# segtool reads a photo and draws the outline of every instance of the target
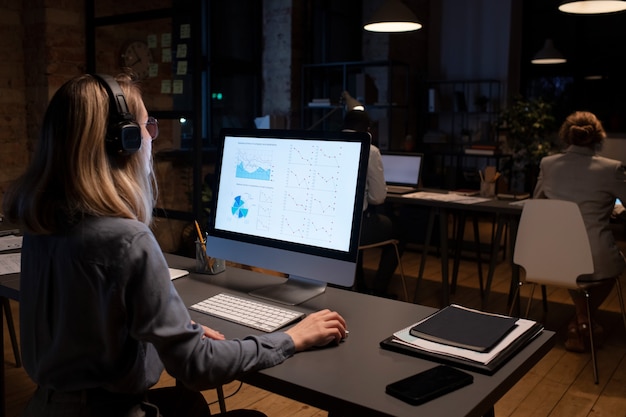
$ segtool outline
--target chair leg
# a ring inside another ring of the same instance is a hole
[[[13,350],[17,369],[21,367],[21,359],[18,342],[11,310],[10,302],[8,298],[2,296],[2,307],[4,310],[10,337]]]
[[[587,306],[587,318],[589,325],[589,333],[590,347],[592,359],[593,372],[594,378],[594,383],[597,384],[599,383],[599,377],[597,361],[597,357],[595,349],[595,343],[593,333],[593,323],[591,315],[590,302],[590,297],[588,292],[584,291],[585,298]],[[615,279],[622,318],[626,331],[626,311],[624,306],[624,302],[619,275]]]
[[[624,305],[624,300],[622,292],[621,284],[619,280],[619,276],[617,276],[616,279],[616,284],[618,296],[618,299],[620,304],[620,308],[624,325],[625,331],[626,329],[626,311]]]
[[[542,302],[544,313],[545,314],[547,314],[548,307],[547,298],[547,290],[545,285],[543,285],[541,286],[542,298]]]
[[[587,318],[589,325],[589,333],[591,356],[593,369],[594,381],[595,385],[599,383],[597,360],[595,349],[594,339],[593,334],[593,326],[591,316],[589,297],[589,293],[586,291],[584,291],[585,298],[587,306]]]
[[[410,302],[409,299],[408,294],[405,277],[404,271],[400,256],[398,247],[396,243],[393,243],[398,263],[400,270],[401,279],[403,287],[405,301]]]
[[[532,284],[531,292],[529,296],[526,310],[525,317],[528,317],[529,315],[530,308],[534,293],[534,292],[536,285],[537,284],[533,283]]]
[[[420,284],[423,278],[424,269],[427,255],[431,240],[436,212],[435,208],[431,208],[429,212],[429,216],[423,249],[420,262],[420,266],[415,290],[413,298],[413,301],[417,300],[418,292]]]
[[[216,387],[216,389],[220,411],[222,413],[226,413],[227,411],[226,407],[224,394],[222,385],[220,385]]]
[[[515,300],[516,300],[520,291],[521,286],[523,285],[522,282],[518,282],[518,284],[513,294],[513,300]],[[514,309],[516,304],[515,301],[513,301],[511,304],[509,311],[509,316],[512,316],[513,312],[513,308]]]
[[[474,235],[475,246],[477,259],[477,269],[478,273],[480,296],[482,302],[484,299],[484,287],[482,265],[482,254],[479,229],[477,214],[473,214],[472,219]]]
[[[450,287],[450,293],[454,294],[456,290],[458,272],[463,244],[464,230],[465,230],[466,214],[462,212],[457,215],[453,215],[453,236],[455,236],[455,244],[454,255],[453,270],[451,282]]]

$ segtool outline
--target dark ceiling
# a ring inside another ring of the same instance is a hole
[[[588,110],[594,112],[603,120],[606,128],[613,131],[626,129],[626,78],[622,67],[626,57],[626,12],[601,15],[573,15],[558,11],[559,0],[524,0],[523,8],[522,59],[522,92],[529,96],[541,96],[557,103],[557,117],[561,118],[575,110]],[[567,59],[567,63],[552,65],[532,65],[529,60],[543,45],[546,38],[552,38],[555,46]]]

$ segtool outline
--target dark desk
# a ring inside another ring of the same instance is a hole
[[[474,373],[474,383],[460,390],[417,407],[406,404],[386,394],[383,390],[388,383],[435,366],[434,362],[384,350],[379,347],[379,342],[394,332],[434,312],[432,308],[370,296],[328,287],[327,292],[295,308],[308,312],[328,308],[339,311],[348,320],[350,337],[339,346],[299,353],[279,366],[247,375],[242,381],[271,392],[344,416],[413,416],[417,414],[432,416],[482,416],[493,412],[493,405],[550,350],[554,343],[554,332],[545,331],[514,357],[492,376]],[[224,291],[246,292],[264,285],[281,282],[281,278],[229,267],[224,273],[216,275],[201,275],[193,273],[174,282],[176,288],[185,302],[190,305],[213,294]],[[220,331],[230,338],[242,337],[255,332],[251,329],[191,311],[192,318]],[[0,276],[0,295],[19,300],[19,275]],[[166,255],[171,267],[193,270],[195,260],[172,255]],[[0,416],[4,416],[4,367],[0,378],[2,390]]]
[[[421,281],[435,218],[438,214],[439,220],[441,255],[442,281],[442,307],[449,304],[450,285],[449,280],[448,235],[448,213],[455,212],[461,216],[461,222],[463,226],[467,212],[491,214],[495,216],[496,228],[493,241],[487,280],[483,296],[483,304],[487,302],[497,262],[498,245],[501,240],[505,224],[509,226],[508,253],[513,254],[516,233],[523,206],[517,205],[512,205],[510,201],[494,199],[480,203],[468,204],[451,201],[443,201],[410,197],[406,195],[388,195],[386,201],[390,203],[423,206],[430,209],[426,240],[418,277],[418,283]],[[454,275],[458,264],[458,257],[460,253],[460,242],[462,238],[462,228],[460,228],[455,238],[457,246]],[[511,282],[511,289],[513,290],[519,281],[519,268],[514,265]],[[514,291],[510,291],[509,304],[513,302],[511,295]]]
[[[473,373],[475,379],[472,385],[420,406],[411,406],[386,394],[385,387],[388,383],[435,366],[434,362],[384,350],[379,347],[379,342],[394,332],[434,312],[432,308],[380,298],[329,287],[325,293],[295,308],[307,312],[328,308],[339,311],[347,320],[350,332],[348,339],[339,346],[299,353],[281,365],[245,376],[243,381],[271,392],[344,416],[482,416],[492,413],[494,404],[552,348],[555,334],[546,330],[492,376]],[[175,281],[175,286],[183,299],[189,305],[226,289],[230,292],[245,292],[267,284],[280,282],[281,278],[230,268],[223,273],[214,276],[193,274]],[[251,329],[191,311],[192,318],[224,333],[228,338],[239,337],[255,332]],[[171,267],[193,269],[193,260],[167,255]]]

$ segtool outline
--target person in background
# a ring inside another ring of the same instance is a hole
[[[84,75],[69,80],[53,95],[45,114],[40,137],[30,165],[4,196],[4,215],[20,224],[24,233],[22,250],[20,306],[21,344],[24,368],[38,386],[22,416],[181,416],[209,416],[210,410],[200,391],[229,382],[244,374],[279,364],[299,351],[341,340],[346,335],[346,323],[338,313],[327,310],[315,312],[285,331],[229,341],[219,332],[192,321],[187,309],[170,280],[167,262],[150,228],[157,189],[152,167],[152,142],[158,135],[158,121],[148,115],[138,87],[129,74],[116,77]],[[177,386],[153,389],[164,369],[177,380]],[[117,109],[112,96],[121,99],[112,86],[119,90],[128,110]],[[255,410],[232,410],[227,415],[265,415]],[[130,134],[119,134],[119,122],[129,126]],[[130,140],[130,149],[119,140],[120,136]]]
[[[541,160],[540,171],[533,197],[568,200],[578,204],[588,233],[594,264],[594,274],[583,279],[594,282],[594,286],[590,287],[591,314],[592,318],[610,292],[614,284],[614,277],[619,276],[624,269],[625,263],[623,255],[617,246],[612,232],[608,226],[612,215],[624,216],[615,212],[616,197],[623,201],[626,197],[626,172],[621,162],[599,156],[596,152],[602,144],[606,134],[600,121],[591,112],[577,111],[568,116],[560,128],[558,137],[568,146],[563,153],[545,157]],[[586,302],[582,291],[570,290],[576,313],[568,326],[568,335],[565,346],[568,350],[580,352],[588,349],[588,333],[592,328],[595,336],[603,336],[603,328],[597,323],[588,323]]]
[[[383,205],[387,195],[387,190],[380,150],[374,144],[370,144],[370,150],[367,171],[361,228],[360,245],[365,245],[396,238],[398,234],[392,221],[389,217],[379,211],[377,206]],[[395,251],[392,245],[385,245],[382,249],[379,265],[375,275],[371,292],[366,286],[362,264],[362,251],[359,251],[358,267],[355,282],[356,290],[360,292],[370,292],[374,295],[392,298],[397,298],[393,295],[388,293],[388,287],[398,263]],[[371,120],[367,111],[354,109],[347,112],[344,118],[343,127],[343,132],[366,132],[370,135]],[[402,245],[399,245],[399,250],[402,250]]]

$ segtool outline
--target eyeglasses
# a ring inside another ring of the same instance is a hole
[[[147,130],[152,140],[155,140],[158,136],[159,132],[158,121],[156,118],[149,116],[147,122],[143,124],[146,126],[146,130]]]

